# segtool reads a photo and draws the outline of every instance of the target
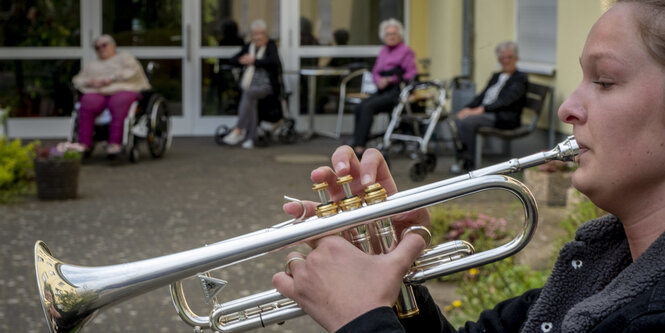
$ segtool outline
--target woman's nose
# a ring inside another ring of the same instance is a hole
[[[561,121],[572,124],[578,124],[582,123],[586,121],[586,112],[582,97],[578,87],[561,105],[558,110],[558,116]]]

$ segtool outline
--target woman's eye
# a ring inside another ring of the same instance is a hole
[[[593,83],[597,85],[602,89],[607,89],[611,88],[614,84],[615,83],[604,81],[593,81]]]

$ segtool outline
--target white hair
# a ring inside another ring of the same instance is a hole
[[[518,57],[518,44],[512,41],[505,41],[498,44],[495,49],[495,54],[497,58],[499,57],[501,53],[505,50],[511,50],[515,56],[516,57]]]
[[[256,19],[258,20],[253,21],[250,26],[251,31],[258,30],[262,30],[266,32],[267,32],[267,25],[265,21],[261,19]]]
[[[109,44],[115,46],[116,46],[116,43],[112,36],[111,36],[107,34],[103,34],[96,38],[93,42],[93,46],[94,48],[99,41],[104,41]]]
[[[391,18],[381,22],[379,28],[379,37],[381,41],[384,41],[385,36],[385,32],[388,27],[392,26],[397,28],[399,34],[401,39],[404,39],[404,30],[403,26],[401,22],[393,18]]]

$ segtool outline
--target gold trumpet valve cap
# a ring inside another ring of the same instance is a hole
[[[320,218],[334,215],[338,213],[338,208],[337,204],[330,202],[329,203],[323,204],[320,205],[316,207],[316,215]]]
[[[356,196],[351,196],[353,197],[348,197],[340,201],[339,205],[343,212],[344,211],[348,211],[356,209],[362,207],[362,200],[360,197]]]
[[[382,187],[379,183],[375,183],[366,187],[365,192],[365,202],[369,205],[387,200],[387,192]]]
[[[352,192],[351,192],[349,183],[354,179],[351,175],[345,175],[347,176],[339,177],[337,180],[337,184],[342,186],[344,191],[347,198],[349,198],[353,196]]]

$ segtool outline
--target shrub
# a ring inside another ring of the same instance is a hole
[[[35,155],[35,142],[31,143],[24,146],[18,138],[8,143],[7,137],[0,137],[0,202],[8,202],[13,200],[19,195],[28,194],[33,190],[34,176],[33,162]]]

